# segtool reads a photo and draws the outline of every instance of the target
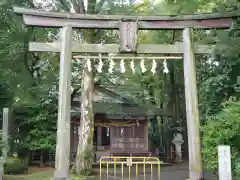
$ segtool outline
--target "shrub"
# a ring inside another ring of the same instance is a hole
[[[240,102],[227,101],[224,105],[223,110],[216,115],[211,117],[207,117],[207,124],[202,127],[203,137],[203,154],[204,162],[207,168],[212,170],[215,173],[217,173],[218,163],[218,156],[217,145],[231,145],[232,163],[232,167],[235,179],[240,179],[240,161],[239,157],[240,153],[240,116]]]
[[[151,129],[149,129],[149,135],[148,133],[149,139],[149,141],[151,149],[158,148],[160,147],[160,143],[161,133],[159,129],[158,129],[155,131],[154,131]]]
[[[236,179],[240,179],[240,160],[239,160],[235,162],[234,168],[234,172]]]
[[[29,160],[20,158],[14,157],[8,157],[4,165],[4,173],[7,174],[20,174],[26,171],[28,167],[28,161]]]

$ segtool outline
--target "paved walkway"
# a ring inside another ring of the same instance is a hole
[[[169,167],[162,167],[161,174],[161,180],[185,180],[189,177],[189,173],[188,162],[181,164],[175,164]],[[208,171],[204,170],[205,180],[212,180],[214,179],[212,175]]]
[[[169,166],[161,167],[160,178],[160,180],[186,180],[188,177],[188,163],[184,163],[180,164],[175,164],[171,166]],[[153,175],[151,178],[150,172],[150,168],[146,170],[146,175],[145,179],[144,178],[143,174],[143,170],[139,169],[138,173],[138,177],[136,177],[136,172],[135,168],[132,168],[131,171],[131,178],[129,179],[129,169],[127,168],[124,169],[124,176],[122,179],[122,175],[121,168],[117,168],[116,173],[116,180],[153,180],[159,180],[157,170],[157,168],[153,168]],[[103,170],[102,176],[102,180],[115,180],[114,176],[114,172],[113,169],[109,169],[108,175],[108,179],[106,176],[106,170]],[[213,178],[209,173],[205,172],[205,179],[208,180],[212,180]]]

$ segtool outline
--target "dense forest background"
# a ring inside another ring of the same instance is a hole
[[[59,73],[59,55],[51,53],[28,53],[28,41],[48,42],[59,41],[59,29],[26,27],[19,16],[13,13],[12,6],[19,6],[31,8],[45,9],[53,11],[64,12],[98,14],[158,15],[175,14],[188,14],[239,10],[240,4],[239,0],[168,0],[156,1],[146,0],[142,2],[131,0],[120,0],[116,1],[106,0],[90,0],[83,6],[82,1],[68,0],[37,1],[33,0],[9,0],[0,4],[0,93],[0,108],[7,107],[18,109],[23,108],[21,115],[16,120],[12,139],[21,139],[18,144],[12,145],[12,151],[23,152],[27,150],[35,150],[42,149],[51,151],[55,150],[58,89]],[[240,163],[239,159],[240,145],[240,108],[239,95],[240,43],[239,22],[236,18],[233,25],[229,30],[195,30],[194,38],[196,43],[216,46],[211,55],[197,55],[196,60],[197,77],[203,148],[203,157],[207,167],[216,171],[217,167],[217,144],[231,144],[233,157],[233,167],[236,177],[240,178]],[[162,62],[158,62],[157,72],[154,76],[150,71],[133,73],[129,71],[123,74],[117,70],[112,75],[106,71],[100,73],[94,72],[94,85],[98,85],[115,90],[116,92],[132,99],[137,102],[162,106],[173,100],[170,97],[174,97],[179,109],[174,111],[173,117],[185,119],[185,110],[183,72],[183,61],[172,61],[167,63],[170,73],[164,73],[164,66]],[[181,31],[141,31],[138,41],[143,44],[167,43],[174,44],[182,41]],[[118,43],[118,33],[114,31],[85,31],[75,30],[73,40],[81,42],[106,43]],[[72,82],[73,94],[82,88],[83,71],[82,64],[77,61],[72,61]]]

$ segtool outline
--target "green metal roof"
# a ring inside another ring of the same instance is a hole
[[[163,115],[167,116],[167,113],[161,108],[157,108],[153,106],[145,105],[134,105],[115,103],[95,102],[93,104],[93,110],[95,114],[117,115],[124,116],[165,116]],[[76,103],[72,109],[72,116],[80,116],[81,109],[79,108],[81,107],[80,102],[76,107]]]

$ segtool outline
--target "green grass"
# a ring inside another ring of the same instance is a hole
[[[44,172],[39,172],[27,175],[6,175],[4,176],[4,180],[50,180],[53,176],[53,171],[42,171]],[[71,180],[92,180],[90,179],[94,177],[77,177],[73,175],[71,175]]]

